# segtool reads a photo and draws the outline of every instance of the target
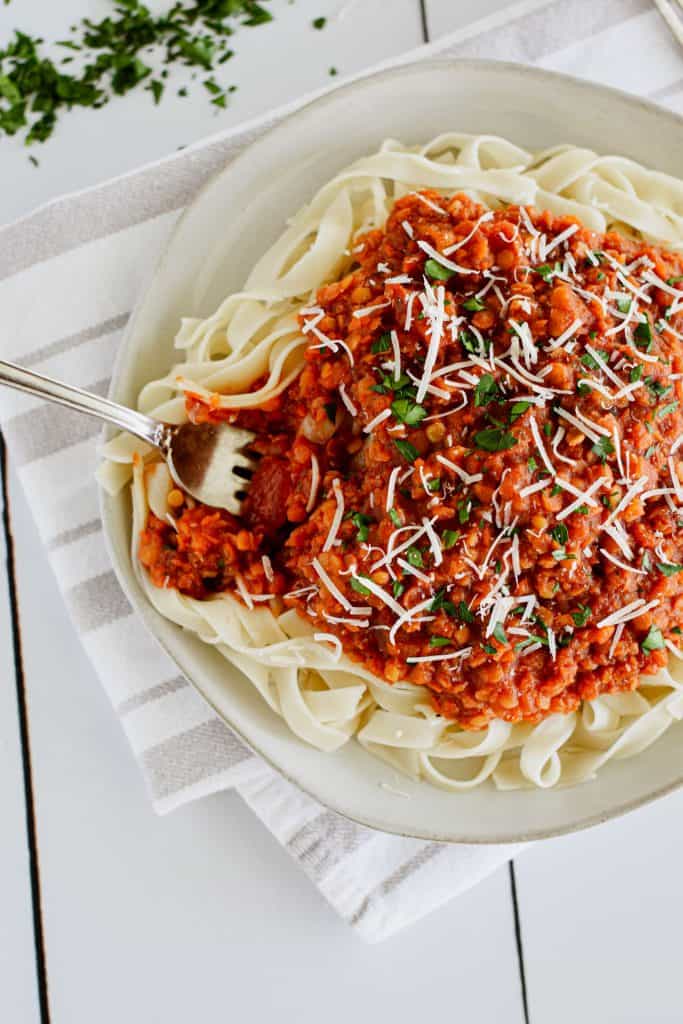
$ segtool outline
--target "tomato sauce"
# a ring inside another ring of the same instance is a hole
[[[348,275],[319,289],[315,305],[299,317],[309,342],[301,375],[266,408],[221,413],[190,396],[187,409],[194,419],[220,416],[256,432],[259,463],[239,518],[180,497],[173,524],[149,517],[138,552],[154,583],[202,599],[227,589],[248,602],[264,598],[275,611],[293,607],[320,632],[339,636],[346,654],[388,682],[406,680],[428,687],[435,709],[471,730],[496,719],[531,722],[579,707],[580,701],[637,687],[640,675],[664,666],[683,626],[683,469],[675,444],[683,432],[683,259],[642,241],[591,232],[574,219],[512,206],[491,213],[462,194],[449,199],[427,190],[398,200],[384,229],[366,234]]]

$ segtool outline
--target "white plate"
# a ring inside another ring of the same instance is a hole
[[[173,359],[172,342],[181,316],[208,316],[224,296],[240,288],[250,268],[281,232],[287,219],[341,168],[376,148],[387,136],[418,143],[447,130],[498,134],[532,150],[565,142],[626,156],[678,176],[683,168],[683,120],[652,105],[610,89],[535,69],[493,62],[445,61],[409,65],[359,80],[317,100],[281,123],[242,153],[203,189],[180,220],[150,286],[129,324],[109,396],[132,405],[143,383],[166,373]],[[646,752],[630,760],[609,763],[594,782],[566,790],[502,792],[486,787],[455,795],[401,777],[398,787],[409,799],[393,794],[380,784],[397,786],[396,773],[351,742],[337,754],[323,754],[307,746],[265,705],[254,688],[214,650],[158,615],[142,596],[130,565],[130,500],[126,495],[102,500],[103,519],[118,579],[147,626],[206,700],[243,739],[288,778],[325,805],[357,821],[384,830],[423,838],[472,843],[522,841],[578,829],[624,812],[683,784],[683,725],[674,726]]]

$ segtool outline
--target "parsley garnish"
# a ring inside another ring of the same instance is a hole
[[[369,517],[359,512],[352,513],[351,520],[355,527],[356,525],[357,531],[356,540],[359,542],[365,542],[368,540],[369,532],[369,527],[372,521]]]
[[[679,404],[677,400],[668,404],[657,411],[656,416],[657,419],[662,418],[670,414],[676,410]]]
[[[502,623],[498,622],[495,627],[492,634],[497,641],[502,644],[508,644],[508,639],[504,629]]]
[[[643,368],[642,364],[632,368],[630,372],[629,378],[631,383],[635,383],[641,379],[643,372]]]
[[[459,538],[461,532],[450,530],[444,530],[441,540],[442,540],[442,547],[447,550],[454,546]]]
[[[391,406],[391,410],[399,421],[409,426],[417,426],[426,415],[426,411],[424,407],[414,402],[408,398],[399,398],[394,400]]]
[[[600,365],[596,359],[588,352],[581,357],[581,363],[588,368],[596,370],[600,369]],[[606,350],[596,350],[603,362],[607,362],[609,354]]]
[[[527,401],[520,401],[513,404],[510,410],[510,422],[513,423],[530,408],[532,403]]]
[[[576,626],[578,627],[582,627],[586,625],[592,614],[591,608],[587,605],[579,604],[576,611],[572,612],[572,617]]]
[[[492,428],[477,432],[474,436],[474,442],[477,448],[484,451],[495,452],[506,450],[513,447],[518,443],[518,439],[511,433],[500,428]]]
[[[459,619],[464,623],[469,624],[475,621],[475,617],[474,615],[464,600],[459,602],[457,609],[457,614]]]
[[[394,580],[392,586],[392,592],[395,599],[397,599],[401,596],[405,589],[404,584],[398,580]]]
[[[351,578],[350,583],[352,589],[359,594],[363,596],[369,596],[371,592],[368,588],[361,583],[359,579]]]
[[[446,646],[451,644],[453,642],[451,640],[445,637],[441,636],[431,636],[429,641],[430,647],[434,648],[438,648]]]
[[[435,493],[440,489],[441,485],[441,478],[438,477],[430,479],[427,484],[427,488],[430,492]]]
[[[52,133],[61,114],[75,107],[99,108],[109,102],[113,95],[121,95],[139,87],[149,91],[156,105],[162,98],[165,74],[155,78],[147,56],[150,46],[160,47],[163,64],[178,63],[209,72],[234,56],[228,43],[236,24],[255,26],[272,20],[272,14],[257,0],[179,0],[160,14],[153,13],[139,0],[118,0],[113,14],[96,21],[85,18],[72,28],[72,38],[58,42],[64,49],[81,52],[83,59],[81,71],[69,73],[65,69],[72,56],[56,62],[42,50],[43,40],[17,30],[8,44],[0,52],[0,134],[13,135],[22,130],[27,144],[45,141]],[[203,82],[215,106],[226,107],[228,91],[209,78]]]
[[[662,633],[660,629],[653,625],[650,629],[647,635],[640,645],[643,652],[647,653],[664,648],[665,646],[665,641]]]
[[[400,439],[395,439],[394,444],[399,452],[408,462],[412,463],[418,458],[418,451],[410,442]]]
[[[551,529],[550,533],[552,537],[558,544],[563,545],[569,540],[569,532],[567,527],[565,524],[561,523]]]
[[[488,644],[481,644],[483,651],[489,655],[493,655],[497,653],[495,646]]]
[[[475,401],[475,406],[481,407],[486,405],[497,397],[498,393],[498,387],[492,375],[488,373],[484,373],[479,379],[474,391]]]
[[[659,570],[665,577],[669,577],[683,571],[683,565],[671,563],[656,563]]]
[[[376,354],[386,352],[392,348],[391,343],[390,334],[384,333],[371,344],[371,353]]]
[[[312,22],[312,26],[317,30],[322,30],[325,26],[327,22],[327,17],[316,17]]]
[[[601,435],[598,441],[591,447],[591,451],[598,456],[600,462],[604,464],[607,458],[614,453],[615,449],[612,441],[607,437]]]
[[[421,551],[415,546],[410,546],[406,552],[406,558],[409,564],[414,567],[419,568],[423,566],[423,557]]]
[[[619,296],[616,300],[617,310],[623,314],[628,314],[631,308],[632,301],[630,297],[624,296]]]
[[[639,322],[634,331],[634,336],[637,346],[647,351],[649,351],[652,345],[652,333],[649,321],[646,318],[646,320]]]
[[[434,259],[431,258],[426,261],[424,268],[425,274],[432,279],[443,280],[448,280],[454,272],[445,267]]]
[[[396,509],[392,507],[389,511],[388,514],[394,526],[399,527],[403,524],[400,515]]]
[[[484,310],[486,308],[485,303],[481,302],[478,298],[473,297],[466,300],[463,304],[464,309],[470,312],[476,312]]]

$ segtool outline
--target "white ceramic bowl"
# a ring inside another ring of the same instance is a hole
[[[249,269],[281,232],[286,220],[341,168],[374,149],[388,136],[415,143],[447,130],[501,135],[532,150],[564,142],[631,157],[649,166],[677,175],[683,170],[683,119],[647,103],[613,90],[544,71],[502,63],[471,61],[443,61],[408,65],[356,81],[309,104],[263,136],[224,169],[198,195],[179,222],[149,288],[130,322],[110,391],[112,399],[133,405],[142,384],[165,373],[173,360],[172,343],[181,315],[206,316],[224,296],[241,287]],[[118,579],[149,629],[218,714],[255,750],[292,781],[329,808],[374,828],[423,838],[472,843],[523,841],[579,829],[622,813],[683,784],[683,724],[672,727],[654,746],[631,760],[609,763],[593,783],[563,790],[499,792],[487,787],[456,795],[404,778],[399,783],[409,800],[393,794],[380,784],[397,785],[395,772],[351,742],[337,754],[323,754],[305,745],[268,709],[250,683],[211,648],[158,615],[144,599],[131,569],[129,497],[102,498],[103,521]]]

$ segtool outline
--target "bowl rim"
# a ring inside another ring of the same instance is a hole
[[[116,401],[129,349],[152,283],[164,266],[169,252],[195,207],[226,171],[246,158],[254,146],[287,131],[291,122],[314,107],[322,108],[348,94],[362,90],[368,83],[426,71],[469,69],[496,75],[516,74],[544,83],[556,81],[569,83],[588,95],[601,93],[669,122],[673,129],[683,129],[683,116],[652,101],[615,87],[589,81],[573,75],[514,62],[475,58],[429,57],[394,64],[379,71],[360,73],[347,82],[330,88],[299,105],[247,144],[233,157],[225,161],[197,190],[180,214],[142,286],[125,328],[114,362],[108,395],[111,400]],[[504,832],[484,837],[460,833],[452,828],[447,834],[416,826],[410,831],[354,813],[323,798],[243,735],[239,727],[231,722],[193,678],[191,656],[170,649],[155,627],[151,608],[140,588],[130,586],[113,544],[113,507],[119,496],[111,497],[98,485],[98,500],[105,544],[115,575],[132,608],[156,643],[178,667],[197,694],[241,741],[279,775],[320,805],[360,826],[384,833],[431,842],[484,846],[527,843],[574,833],[622,816],[683,788],[683,768],[677,778],[640,796],[624,800],[600,811],[586,813],[563,825],[529,828],[521,832]],[[114,432],[105,426],[102,437],[107,438]],[[293,741],[304,743],[292,733]],[[459,794],[453,793],[454,803]]]

